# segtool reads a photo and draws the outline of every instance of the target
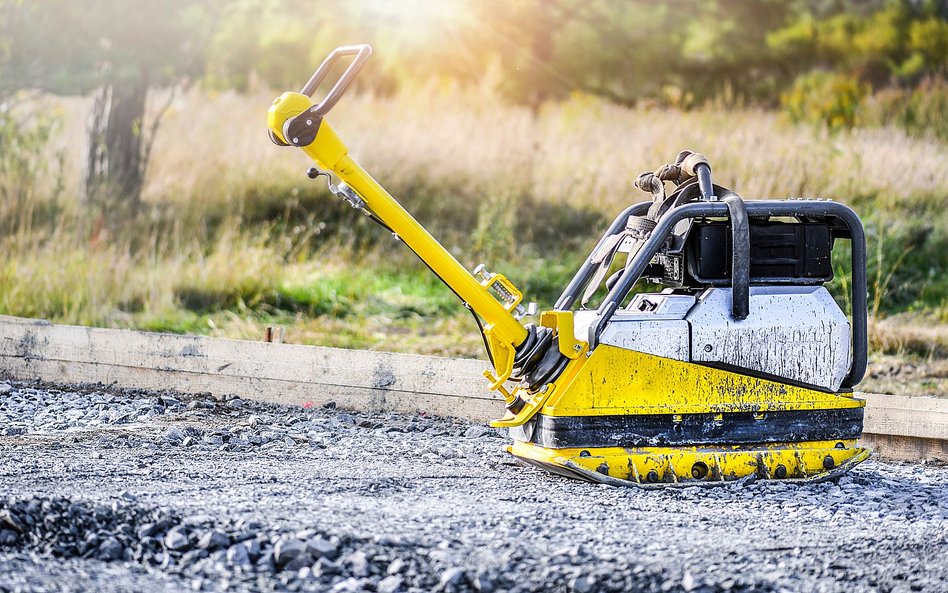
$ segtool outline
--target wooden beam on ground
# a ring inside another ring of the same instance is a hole
[[[422,412],[483,422],[502,414],[502,398],[489,393],[482,373],[487,365],[481,361],[368,351],[95,328],[51,324],[45,321],[0,316],[0,371],[14,378],[64,383],[90,382],[153,390],[167,389],[187,393],[210,393],[217,397],[236,396],[251,400],[296,405],[321,406],[333,401],[339,407],[353,410],[410,413]],[[948,399],[869,394],[858,394],[867,400],[863,441],[885,457],[910,460],[928,459],[948,462]]]
[[[859,396],[866,400],[863,441],[878,454],[889,458],[907,460],[931,460],[948,462],[948,399],[943,398],[902,396],[865,393]]]
[[[210,393],[217,397],[236,396],[250,400],[297,405],[319,406],[332,402],[344,409],[410,413],[421,412],[484,421],[503,414],[503,400],[488,393],[483,373],[485,362],[438,357],[178,335],[50,324],[44,321],[0,316],[0,370],[15,378],[62,382],[89,382],[154,390],[168,389],[186,393]]]

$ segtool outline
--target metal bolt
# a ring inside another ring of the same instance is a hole
[[[314,122],[310,119],[309,119],[307,120],[306,121],[306,125],[311,126],[313,123]]]
[[[582,450],[579,455],[581,457],[590,457],[591,455],[589,451],[587,450]]]
[[[297,137],[294,137],[293,139],[293,143],[296,144],[298,144],[299,140]]]
[[[774,471],[774,476],[779,479],[784,479],[787,475],[787,468],[781,464],[776,467]]]
[[[704,347],[705,352],[711,352],[713,348],[712,345],[708,344]]]
[[[823,467],[828,470],[835,467],[835,460],[831,455],[827,455],[823,460]]]
[[[696,462],[692,467],[691,471],[693,478],[698,479],[702,479],[707,476],[708,472],[708,467],[705,463],[701,462]]]

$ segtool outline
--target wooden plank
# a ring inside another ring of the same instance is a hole
[[[167,389],[185,393],[210,393],[217,397],[237,396],[244,399],[281,404],[319,407],[331,402],[344,409],[379,412],[422,413],[450,417],[462,417],[479,422],[485,422],[502,414],[502,402],[479,398],[468,398],[443,394],[417,393],[304,383],[296,381],[248,377],[216,377],[210,374],[142,368],[122,367],[92,363],[81,363],[21,358],[3,360],[2,369],[14,377],[64,383],[77,383],[90,382],[153,390]]]
[[[866,401],[864,429],[866,433],[896,435],[941,440],[948,440],[948,399],[928,397],[901,396],[865,393],[858,396]]]
[[[874,453],[884,458],[908,461],[919,461],[924,460],[929,461],[948,462],[948,440],[942,440],[883,434],[864,434],[860,443],[872,449]]]
[[[948,462],[948,399],[917,396],[901,396],[881,394],[864,393],[859,395],[866,403],[863,438],[861,442],[873,449],[877,455],[888,458],[911,461],[927,460]]]
[[[211,393],[217,396],[234,395],[253,400],[295,404],[322,405],[331,401],[343,408],[368,411],[421,412],[484,421],[503,414],[502,398],[487,391],[483,362],[436,357],[176,335],[50,324],[46,322],[0,316],[0,369],[17,378],[64,382],[94,382],[149,389],[171,389],[187,393]]]
[[[106,329],[51,324],[44,321],[0,316],[0,370],[14,377],[59,382],[96,382],[154,390],[171,389],[187,393],[209,392],[217,396],[235,395],[248,399],[297,405],[323,405],[331,401],[346,409],[411,413],[420,412],[484,421],[502,414],[501,398],[489,392],[482,374],[487,365],[481,361],[379,352]],[[898,458],[948,460],[948,399],[870,394],[858,394],[867,401],[863,441],[876,447],[881,454]]]
[[[486,382],[482,374],[487,365],[476,360],[455,360],[438,357],[235,340],[71,326],[16,322],[7,324],[3,319],[0,337],[0,357],[21,356],[173,371],[206,373],[236,377],[246,376],[358,387],[370,389],[384,388],[412,393],[437,393],[488,399],[495,399],[485,390]]]

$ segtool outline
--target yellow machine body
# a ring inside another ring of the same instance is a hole
[[[537,423],[559,418],[622,417],[670,417],[670,435],[690,418],[701,417],[712,433],[715,425],[723,425],[725,415],[741,414],[747,417],[749,430],[755,430],[754,424],[764,425],[781,412],[852,409],[861,411],[865,403],[849,394],[834,394],[601,344],[587,356],[583,355],[571,363],[557,381],[533,395],[520,415],[510,415],[492,425],[521,429],[520,435],[532,436]],[[867,458],[869,453],[853,439],[758,443],[747,445],[663,446],[659,444],[622,447],[543,447],[523,438],[507,448],[510,453],[527,462],[555,472],[600,482],[668,485],[707,484],[746,478],[813,480],[833,477]],[[602,439],[616,438],[611,433]]]
[[[540,317],[540,329],[555,337],[561,363],[555,378],[543,385],[507,387],[519,349],[532,338],[515,313],[523,295],[502,275],[486,275],[480,280],[466,269],[349,155],[348,148],[330,124],[320,117],[315,123],[315,135],[310,143],[287,137],[288,124],[317,110],[307,94],[288,92],[275,99],[268,112],[268,128],[275,143],[299,146],[320,168],[333,173],[364,201],[364,210],[385,225],[410,248],[484,321],[483,330],[494,370],[486,373],[490,388],[503,395],[508,412],[491,425],[510,429],[515,442],[507,450],[522,461],[570,476],[607,483],[644,486],[698,483],[711,484],[747,478],[800,480],[821,479],[845,470],[869,455],[854,439],[834,440],[811,438],[732,443],[713,435],[729,430],[734,418],[740,418],[739,430],[763,435],[776,416],[824,410],[832,414],[858,410],[860,425],[863,402],[847,394],[835,394],[758,377],[601,344],[590,350],[588,342],[574,338],[572,311],[545,311]],[[609,431],[629,423],[643,422],[650,427],[652,438],[625,443]],[[597,446],[569,446],[570,425],[586,431]],[[675,444],[675,434],[689,432],[706,437],[707,443]]]

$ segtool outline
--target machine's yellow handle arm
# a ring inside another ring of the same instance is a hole
[[[371,54],[371,48],[367,45],[337,47],[326,59],[299,93],[287,92],[275,99],[268,112],[269,135],[276,144],[298,146],[323,169],[332,171],[364,200],[366,208],[381,220],[404,242],[485,321],[485,331],[497,374],[493,379],[493,388],[499,388],[510,375],[517,346],[526,340],[528,332],[508,308],[492,295],[488,285],[482,284],[437,241],[374,179],[349,155],[346,146],[324,117],[339,100]],[[356,56],[322,101],[315,103],[310,96],[336,62],[346,56]]]

